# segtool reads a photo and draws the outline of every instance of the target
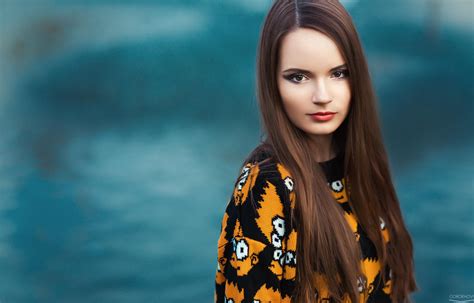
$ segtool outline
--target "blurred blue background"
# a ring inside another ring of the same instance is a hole
[[[271,0],[130,1],[0,0],[0,302],[210,302],[213,298],[217,241],[222,216],[241,162],[250,150],[258,144],[260,133],[255,93],[255,57],[260,27]],[[380,105],[381,118],[395,183],[405,218],[415,244],[415,267],[420,289],[413,297],[416,302],[449,302],[450,295],[474,295],[473,157],[473,90],[474,0],[385,1],[342,1],[352,16],[363,42]]]

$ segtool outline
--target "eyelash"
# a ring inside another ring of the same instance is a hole
[[[294,74],[287,75],[284,77],[288,80],[292,82],[297,84],[302,83],[297,81],[292,80],[294,76],[301,75],[307,77],[302,73],[292,73]],[[337,70],[332,74],[340,72],[344,75],[335,79],[343,79],[348,77],[349,75],[348,69],[339,69],[341,70]]]

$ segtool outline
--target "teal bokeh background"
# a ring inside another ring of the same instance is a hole
[[[212,302],[220,222],[241,162],[260,139],[260,131],[255,93],[255,58],[260,27],[271,0],[187,1],[95,1],[0,0],[0,226],[0,302]],[[452,295],[474,295],[473,159],[472,123],[473,119],[473,0],[385,1],[342,1],[352,16],[361,37],[380,104],[380,115],[395,182],[405,219],[414,239],[416,271],[420,289],[413,297],[416,302],[448,302]]]

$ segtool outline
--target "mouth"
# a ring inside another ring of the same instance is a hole
[[[326,112],[322,112],[310,113],[309,115],[313,116],[314,115],[323,116],[328,115],[332,115],[336,113],[337,112],[333,112],[327,111]]]
[[[318,113],[309,114],[310,117],[315,121],[319,122],[323,122],[332,120],[336,113],[337,112],[316,112]]]

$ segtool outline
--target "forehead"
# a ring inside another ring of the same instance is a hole
[[[313,29],[303,28],[299,28],[290,32],[284,36],[281,42],[279,60],[280,69],[295,68],[303,68],[316,71],[326,71],[340,64],[344,63],[344,59],[336,44],[335,44],[331,38],[320,32]]]

